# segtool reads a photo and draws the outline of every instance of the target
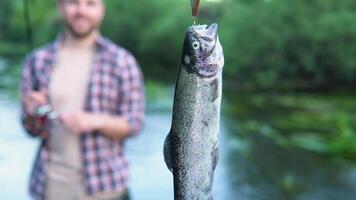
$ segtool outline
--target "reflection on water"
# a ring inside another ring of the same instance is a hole
[[[355,106],[355,97],[343,96],[293,95],[263,94],[252,94],[244,95],[240,94],[227,97],[231,101],[225,107],[230,116],[227,134],[228,141],[227,148],[227,174],[232,175],[228,178],[230,195],[240,197],[237,199],[248,200],[252,199],[265,200],[287,200],[291,199],[302,200],[337,200],[341,199],[356,200],[356,163],[345,159],[354,149],[351,145],[356,141],[348,141],[344,138],[356,138],[352,131],[355,123],[343,123],[345,122],[354,122],[353,113]],[[340,122],[339,116],[347,116]],[[338,148],[333,145],[337,140]],[[348,134],[342,133],[346,129]],[[299,140],[293,140],[296,136]]]
[[[351,167],[344,163],[334,163],[322,156],[315,154],[292,148],[283,148],[277,145],[269,138],[255,134],[241,139],[245,145],[234,144],[234,140],[229,140],[228,158],[227,173],[232,175],[229,178],[229,190],[232,196],[238,196],[242,200],[249,200],[253,199],[264,200],[287,200],[291,199],[302,200],[354,200],[356,197],[356,167]]]
[[[35,152],[35,149],[38,143],[37,141],[29,139],[23,133],[19,123],[18,108],[15,103],[10,102],[3,97],[0,92],[0,187],[1,185],[0,199],[6,199],[23,200],[29,199],[27,195],[27,184],[30,170]]]
[[[215,174],[213,193],[215,200],[294,200],[356,200],[356,165],[345,161],[341,162],[336,162],[317,154],[291,147],[283,147],[276,145],[274,139],[257,134],[241,134],[235,129],[237,120],[222,117],[222,133],[220,139],[220,159]],[[172,175],[165,165],[162,152],[164,139],[169,130],[171,122],[171,104],[149,104],[149,112],[147,116],[146,127],[141,135],[128,141],[126,145],[126,152],[131,168],[131,192],[134,200],[142,200],[173,199],[173,184]],[[27,137],[20,127],[18,120],[18,103],[0,96],[0,182],[1,188],[0,199],[29,199],[26,189],[32,160],[38,144],[37,140]]]

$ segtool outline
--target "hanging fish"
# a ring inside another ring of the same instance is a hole
[[[172,126],[164,145],[164,155],[166,164],[173,174],[174,180],[174,192],[175,200],[208,200],[212,199],[213,174],[218,160],[218,139],[220,120],[220,112],[222,80],[222,71],[224,63],[223,51],[219,41],[217,31],[218,27],[216,23],[209,25],[190,26],[187,31],[184,43],[179,70],[176,82],[173,109]]]

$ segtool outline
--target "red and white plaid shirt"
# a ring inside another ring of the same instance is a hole
[[[92,112],[124,116],[130,124],[131,135],[137,134],[143,128],[145,102],[144,98],[143,79],[141,71],[135,59],[129,52],[113,43],[107,39],[100,36],[96,41],[96,47],[85,106],[85,110]],[[98,132],[81,134],[80,143],[83,156],[83,177],[85,187],[88,194],[92,195],[98,192],[112,192],[119,191],[128,187],[128,164],[123,154],[123,144]],[[25,61],[23,71],[21,85],[21,94],[23,95],[32,90],[47,89],[49,84],[50,76],[59,49],[63,39],[60,35],[56,41],[28,55]],[[42,140],[34,165],[30,181],[30,193],[34,199],[45,199],[47,166],[48,162],[48,147],[45,137]],[[37,136],[41,137],[41,133],[34,132],[26,121],[27,114],[23,111],[22,116],[23,125],[28,133],[32,136]]]

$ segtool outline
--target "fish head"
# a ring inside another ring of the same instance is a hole
[[[186,36],[184,43],[183,52],[181,62],[186,68],[188,72],[195,73],[202,77],[211,77],[217,74],[223,68],[224,62],[223,54],[221,45],[219,41],[217,31],[218,31],[218,27],[216,23],[214,23],[208,26],[204,25],[190,26],[187,31]]]

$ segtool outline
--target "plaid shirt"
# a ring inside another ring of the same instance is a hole
[[[126,50],[114,44],[110,41],[100,36],[96,41],[96,47],[85,105],[85,110],[91,112],[102,113],[122,116],[126,118],[130,126],[130,134],[133,135],[138,133],[142,129],[144,117],[144,109],[145,105],[143,87],[143,78],[140,69],[133,56]],[[128,164],[123,154],[123,144],[98,132],[81,134],[80,142],[82,154],[84,184],[88,194],[92,195],[98,192],[113,192],[121,190],[128,187]],[[35,51],[26,57],[23,70],[21,85],[21,94],[23,95],[33,90],[43,89],[47,89],[49,84],[50,76],[55,60],[63,38],[60,36],[55,42]],[[48,165],[48,152],[47,139],[42,138],[40,147],[36,157],[30,180],[30,194],[36,199],[45,199],[46,183],[46,177]],[[23,126],[30,135],[36,137],[41,137],[41,133],[31,130],[31,125],[26,122],[28,117],[23,108],[22,117]],[[21,106],[24,107],[23,101]]]

